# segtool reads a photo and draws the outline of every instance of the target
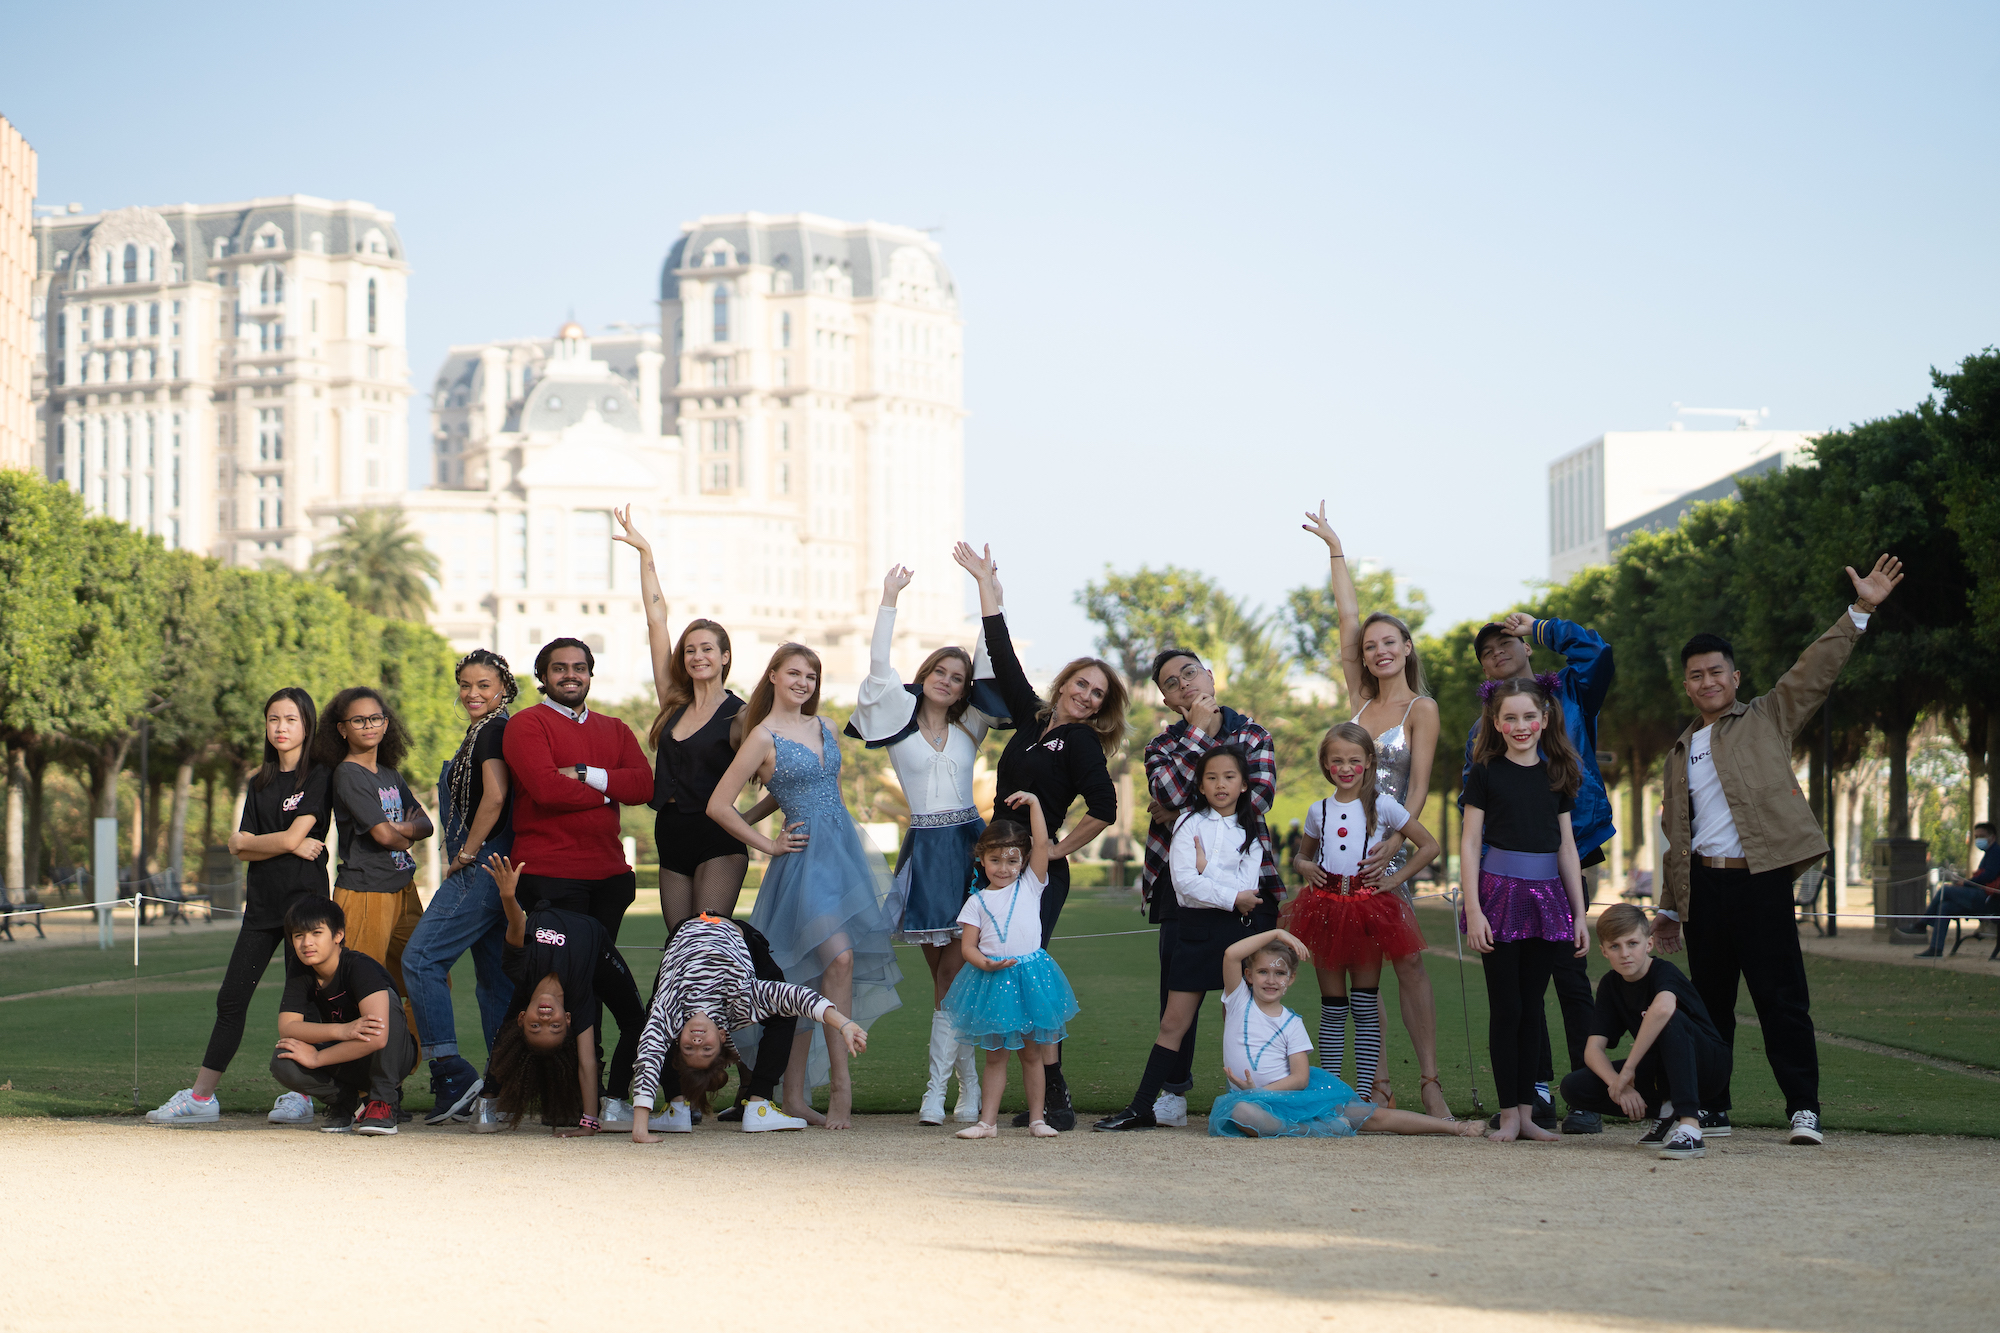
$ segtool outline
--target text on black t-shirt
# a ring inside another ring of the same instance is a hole
[[[349,1023],[360,1017],[360,1002],[370,995],[386,991],[394,998],[399,993],[382,963],[354,949],[342,947],[332,978],[322,982],[314,969],[302,968],[288,975],[279,1011],[305,1014],[309,1020],[327,1024]],[[398,1002],[392,997],[391,1008]]]
[[[563,988],[564,1006],[578,1030],[591,1023],[596,1000],[594,978],[598,964],[607,951],[607,933],[601,923],[588,915],[551,907],[527,914],[523,946],[503,946],[503,971],[516,985],[507,1015],[509,1019],[524,1011],[534,988],[545,977],[553,973]]]
[[[330,819],[330,768],[314,764],[303,772],[277,772],[265,786],[250,783],[239,831],[255,836],[287,832],[300,817],[311,816],[315,819],[308,836],[325,843]],[[308,890],[322,894],[326,892],[328,854],[323,848],[317,859],[309,860],[288,853],[248,863],[246,875],[247,891],[253,898],[263,897],[280,913],[293,895]]]
[[[1527,853],[1556,853],[1562,843],[1557,815],[1571,811],[1572,798],[1551,789],[1547,763],[1539,758],[1534,765],[1520,765],[1503,756],[1486,763],[1472,765],[1467,774],[1463,796],[1464,806],[1484,811],[1483,843],[1506,850]]]

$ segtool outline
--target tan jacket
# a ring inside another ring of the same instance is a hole
[[[1829,846],[1807,798],[1800,791],[1791,761],[1795,738],[1823,704],[1861,634],[1845,608],[1836,622],[1821,635],[1770,691],[1746,703],[1740,699],[1714,723],[1711,755],[1752,874],[1788,867],[1794,877],[1827,852]],[[1687,767],[1691,738],[1702,725],[1699,718],[1687,727],[1670,751],[1665,762],[1663,824],[1666,844],[1659,906],[1688,918],[1691,854],[1691,811]]]

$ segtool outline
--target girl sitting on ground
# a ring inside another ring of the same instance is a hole
[[[1006,1087],[1009,1051],[1020,1052],[1031,1136],[1054,1137],[1058,1132],[1045,1121],[1047,1048],[1064,1039],[1067,1023],[1079,1011],[1075,996],[1060,968],[1041,945],[1040,897],[1046,888],[1052,842],[1038,797],[1023,790],[1006,798],[1007,805],[1028,811],[1028,826],[998,818],[984,830],[974,848],[982,878],[957,914],[965,966],[957,973],[942,1004],[959,1040],[984,1050],[979,1120],[956,1135],[963,1140],[996,1137],[1000,1103]]]
[[[1230,946],[1223,958],[1224,1068],[1233,1090],[1216,1099],[1209,1116],[1210,1135],[1241,1137],[1349,1137],[1359,1132],[1480,1136],[1484,1129],[1475,1121],[1461,1122],[1370,1104],[1336,1076],[1310,1062],[1312,1044],[1302,1020],[1282,1004],[1284,995],[1295,978],[1299,960],[1310,956],[1302,941],[1281,928],[1251,936]]]

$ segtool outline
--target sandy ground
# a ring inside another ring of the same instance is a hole
[[[8,1233],[0,1328],[587,1328],[637,1320],[769,1328],[901,1330],[975,1328],[1444,1330],[1612,1328],[1856,1330],[1993,1328],[1993,1181],[2000,1178],[2000,1142],[1835,1134],[1822,1150],[1788,1148],[1773,1131],[1740,1131],[1696,1162],[1665,1162],[1632,1146],[1627,1130],[1552,1146],[1380,1137],[1331,1142],[1212,1141],[1197,1129],[961,1143],[898,1118],[865,1118],[855,1131],[750,1136],[720,1125],[643,1149],[624,1136],[557,1142],[538,1130],[485,1138],[416,1126],[389,1140],[329,1136],[245,1119],[183,1130],[104,1122],[0,1121],[0,1191]]]

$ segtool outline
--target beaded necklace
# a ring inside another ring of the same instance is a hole
[[[1287,1008],[1285,1012],[1285,1019],[1278,1024],[1271,1037],[1253,1053],[1250,1048],[1249,1021],[1250,1011],[1257,1006],[1254,991],[1246,1002],[1242,1020],[1242,1033],[1245,1052],[1249,1059],[1251,1071],[1260,1069],[1262,1055],[1284,1035],[1291,1021],[1298,1017]]]
[[[1017,878],[1014,882],[1006,925],[1002,926],[993,915],[984,898],[984,893],[980,891],[979,900],[981,909],[992,925],[1000,943],[1004,945],[1008,940],[1008,934],[1017,907],[1021,880]]]

